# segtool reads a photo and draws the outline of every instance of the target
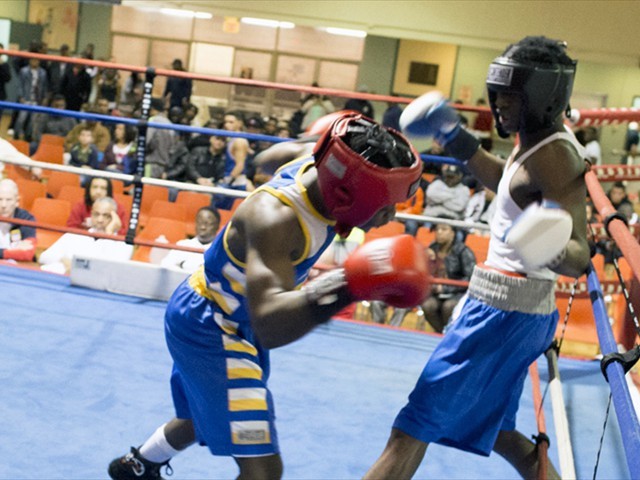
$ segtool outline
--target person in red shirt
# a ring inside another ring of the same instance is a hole
[[[99,198],[108,197],[113,197],[112,183],[109,178],[92,177],[85,187],[85,199],[72,206],[71,212],[67,222],[68,227],[88,230],[91,226],[91,209],[94,201]],[[120,203],[118,203],[117,214],[121,221],[121,225],[117,232],[120,236],[125,234],[128,226],[128,213]]]

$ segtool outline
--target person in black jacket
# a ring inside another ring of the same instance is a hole
[[[209,146],[198,146],[192,149],[186,168],[186,177],[187,181],[201,185],[209,186],[213,186],[224,177],[224,170],[227,157],[226,142],[224,137],[215,136],[211,136],[209,142]]]

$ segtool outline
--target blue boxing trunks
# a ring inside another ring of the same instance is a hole
[[[486,456],[490,454],[500,430],[514,430],[515,419],[528,368],[551,344],[558,319],[554,293],[555,281],[508,276],[502,273],[476,266],[469,286],[468,295],[460,314],[433,353],[422,372],[406,406],[398,414],[394,426],[405,433],[426,443],[437,443]]]

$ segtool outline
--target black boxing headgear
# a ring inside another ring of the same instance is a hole
[[[506,138],[510,135],[502,127],[496,107],[497,92],[517,93],[522,99],[520,128],[527,132],[531,132],[552,127],[561,113],[570,114],[569,100],[571,95],[577,62],[569,59],[564,52],[565,44],[542,37],[528,37],[517,44],[510,45],[505,52],[491,63],[486,82],[490,104],[496,123],[496,128],[501,138]],[[549,54],[551,48],[557,51]],[[559,61],[560,55],[563,61]]]
[[[392,129],[381,126],[368,118],[356,113],[342,115],[336,119],[317,142],[314,149],[315,164],[318,174],[318,182],[323,199],[329,213],[336,221],[335,231],[342,236],[347,236],[352,228],[362,225],[372,218],[379,210],[387,206],[405,201],[417,192],[423,165],[418,154],[402,134]]]

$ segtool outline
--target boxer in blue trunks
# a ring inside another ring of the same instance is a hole
[[[247,197],[204,255],[204,265],[177,289],[168,303],[165,318],[165,339],[174,362],[171,385],[176,417],[158,428],[140,447],[110,462],[109,475],[114,479],[160,479],[160,470],[178,452],[197,442],[208,447],[212,454],[234,457],[243,479],[280,479],[283,469],[274,422],[274,403],[267,384],[269,373],[269,350],[297,340],[360,296],[392,300],[400,300],[416,305],[422,300],[414,288],[413,269],[391,264],[387,278],[351,279],[348,268],[330,272],[304,284],[310,269],[337,233],[346,236],[354,226],[366,229],[382,225],[393,218],[395,204],[412,196],[418,186],[422,168],[418,154],[400,133],[387,129],[356,113],[335,118],[310,153],[281,167],[273,179]],[[426,260],[420,256],[423,248],[407,249],[406,239],[396,242],[393,238],[385,247],[388,259],[404,259],[422,271],[424,296],[427,291]],[[357,257],[364,265],[381,259]]]
[[[584,151],[563,123],[563,113],[568,111],[576,63],[567,56],[564,44],[544,37],[528,37],[511,46],[491,64],[487,80],[488,94],[498,133],[504,138],[517,132],[520,142],[506,161],[490,154],[479,147],[479,141],[459,125],[459,117],[438,92],[431,92],[413,101],[402,113],[401,125],[405,134],[434,138],[445,147],[448,154],[465,162],[469,170],[484,184],[496,192],[497,209],[491,224],[491,239],[486,263],[475,268],[461,311],[427,363],[407,404],[399,413],[384,451],[366,475],[366,479],[410,479],[422,461],[429,443],[433,442],[488,456],[493,450],[509,461],[523,478],[536,478],[538,464],[535,445],[515,429],[515,418],[528,366],[550,346],[559,316],[555,307],[554,288],[557,274],[579,277],[588,268],[589,252],[586,236],[585,200],[586,196]],[[546,228],[551,218],[557,218],[564,236],[562,240]],[[524,241],[518,239],[516,232],[526,228],[531,232]],[[550,478],[560,478],[551,465],[548,472]]]

